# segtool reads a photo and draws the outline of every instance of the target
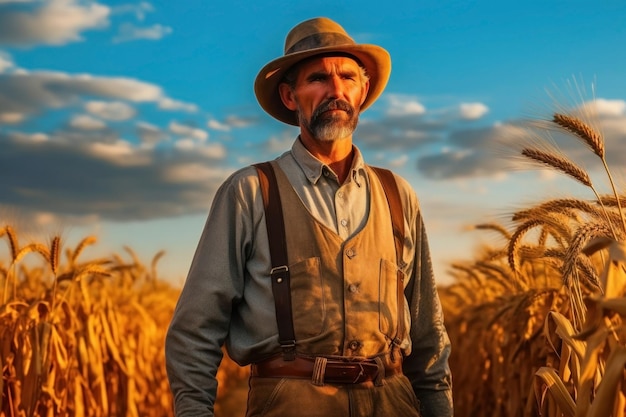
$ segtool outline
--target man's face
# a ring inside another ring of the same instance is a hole
[[[286,85],[281,85],[283,100],[287,107],[297,112],[301,128],[307,131],[316,139],[322,141],[331,141],[349,137],[357,126],[360,107],[366,97],[369,86],[369,80],[365,79],[359,66],[355,60],[347,57],[321,57],[306,61],[299,66],[293,89]]]

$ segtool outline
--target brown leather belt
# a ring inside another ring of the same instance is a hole
[[[374,360],[360,360],[324,358],[325,366],[323,372],[323,381],[327,383],[344,384],[356,384],[368,381],[374,381],[379,375],[379,367]],[[293,378],[313,379],[315,370],[316,357],[297,356],[291,361],[285,361],[281,355],[251,365],[251,375],[258,377]],[[391,362],[387,359],[383,361],[384,377],[388,377],[402,373],[401,361]]]

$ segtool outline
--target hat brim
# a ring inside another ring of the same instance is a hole
[[[368,95],[361,107],[361,111],[365,110],[377,99],[384,89],[388,81],[391,70],[391,61],[389,53],[381,47],[375,45],[361,44],[355,44],[311,49],[286,55],[272,61],[263,67],[257,76],[254,85],[255,94],[260,105],[268,114],[281,121],[288,124],[298,126],[298,120],[295,112],[285,107],[280,97],[278,86],[283,80],[285,73],[295,64],[307,58],[327,53],[349,54],[355,56],[365,68],[369,77],[370,83]]]

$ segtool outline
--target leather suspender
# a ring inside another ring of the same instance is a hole
[[[398,187],[392,172],[386,169],[372,166],[371,168],[375,171],[380,180],[386,195],[390,210],[396,251],[396,256],[398,269],[397,276],[397,304],[398,309],[397,314],[398,320],[397,331],[393,341],[396,346],[400,346],[404,337],[405,330],[404,313],[404,278],[401,269],[404,265],[403,258],[403,251],[405,235],[404,232],[404,219],[402,205],[400,198]]]
[[[277,319],[279,343],[283,351],[284,360],[295,360],[295,337],[291,302],[290,281],[284,224],[282,208],[278,186],[273,168],[270,162],[259,163],[254,165],[258,173],[264,204],[266,223],[272,267],[270,273],[273,294],[275,302],[275,310]]]
[[[270,275],[275,303],[275,307],[279,337],[279,342],[283,350],[284,360],[293,360],[295,356],[295,336],[291,303],[290,280],[284,223],[279,191],[273,167],[270,162],[262,162],[254,165],[257,170],[264,204],[266,223],[272,267]],[[391,171],[377,167],[371,167],[377,175],[381,182],[389,205],[391,217],[398,268],[398,313],[398,322],[397,331],[393,341],[396,346],[400,345],[405,333],[404,312],[404,290],[403,275],[400,269],[403,265],[402,256],[404,244],[404,219],[402,205],[396,181]]]

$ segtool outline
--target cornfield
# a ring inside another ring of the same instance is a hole
[[[591,189],[595,197],[592,201],[569,198],[550,200],[512,214],[510,225],[482,224],[475,228],[500,234],[503,247],[484,247],[472,261],[451,264],[455,282],[439,289],[453,349],[450,364],[453,371],[455,412],[458,416],[545,417],[625,417],[625,391],[626,337],[622,320],[626,315],[626,223],[623,210],[626,197],[618,192],[606,163],[603,137],[578,114],[555,113],[545,129],[556,129],[579,140],[602,161],[613,192],[600,195],[586,172],[559,152],[541,147],[524,147],[521,156],[562,173]],[[0,356],[1,378],[0,416],[173,416],[171,396],[164,367],[164,336],[180,290],[158,277],[156,265],[164,253],[158,253],[147,268],[128,247],[128,261],[116,254],[104,259],[79,260],[85,249],[96,242],[96,237],[87,237],[74,248],[65,248],[59,236],[46,243],[19,244],[17,233],[7,224],[0,231],[9,248],[10,258],[0,264]],[[247,369],[238,367],[226,356],[218,373],[219,387],[216,415],[244,415]]]

